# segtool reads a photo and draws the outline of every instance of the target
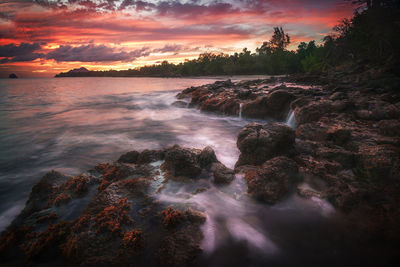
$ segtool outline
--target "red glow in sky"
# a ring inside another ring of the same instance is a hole
[[[292,50],[302,41],[319,40],[326,34],[343,18],[351,16],[353,10],[346,1],[338,0],[327,1],[313,0],[178,0],[171,1],[138,0],[6,0],[0,2],[0,76],[7,76],[12,71],[23,77],[36,76],[52,76],[56,73],[82,66],[92,70],[123,69],[133,68],[166,60],[175,63],[194,58],[204,52],[231,53],[240,51],[245,47],[253,51],[271,36],[274,26],[281,26],[292,36]]]

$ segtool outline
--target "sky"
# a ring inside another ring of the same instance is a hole
[[[352,16],[353,9],[349,3],[343,0],[176,0],[169,1],[162,0],[0,0],[0,77],[4,77],[13,72],[22,77],[51,77],[57,73],[84,66],[90,70],[128,69],[158,63],[164,60],[176,63],[195,58],[203,52],[228,53],[240,52],[245,47],[252,51],[271,38],[274,26],[281,26],[291,37],[292,42],[289,49],[295,49],[300,42],[314,40],[320,41],[341,19]]]

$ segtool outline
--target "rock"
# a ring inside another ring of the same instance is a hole
[[[19,77],[15,74],[13,73],[9,75],[9,78],[13,79],[17,79]]]
[[[319,143],[314,141],[304,140],[298,139],[297,141],[296,139],[295,147],[296,153],[306,155],[313,155],[319,145]]]
[[[294,99],[294,95],[291,94],[283,90],[278,90],[266,96],[261,96],[254,100],[243,104],[242,115],[246,117],[259,118],[265,118],[270,117],[279,120],[283,120],[285,119],[290,108],[290,102]]]
[[[232,98],[228,98],[221,106],[219,110],[222,114],[235,116],[239,115],[240,105],[239,101],[236,99]]]
[[[270,116],[278,120],[284,120],[287,116],[288,113],[290,109],[290,103],[295,97],[294,95],[284,90],[276,90],[269,95],[268,102],[268,107]]]
[[[189,98],[191,93],[198,89],[198,87],[192,87],[194,86],[187,88],[178,94],[177,93],[177,98],[180,99]]]
[[[52,201],[53,195],[57,190],[57,188],[63,184],[72,177],[60,173],[56,171],[52,170],[52,171],[44,175],[39,182],[34,185],[30,194],[28,201],[27,201],[23,210],[13,223],[16,224],[27,217],[27,216],[31,214],[47,207],[50,201]]]
[[[367,110],[357,110],[356,112],[356,116],[360,119],[369,120],[371,117],[371,112]]]
[[[238,94],[238,98],[241,99],[252,99],[253,95],[254,96],[251,90],[242,89],[244,90],[239,90],[237,96]]]
[[[348,129],[341,127],[343,126],[338,125],[334,125],[330,127],[329,128],[327,132],[327,139],[333,142],[334,144],[342,146],[348,142],[351,136],[351,131]]]
[[[139,155],[136,163],[139,164],[145,164],[161,160],[164,158],[164,152],[160,150],[150,150],[144,149]]]
[[[159,177],[159,170],[150,164],[126,164],[119,162],[110,164],[100,164],[86,173],[72,178],[53,171],[45,176],[34,188],[27,206],[10,228],[0,236],[0,255],[2,265],[21,266],[129,266],[133,263],[140,266],[194,266],[201,251],[200,246],[202,238],[201,225],[206,221],[206,215],[199,211],[193,210],[181,212],[175,208],[169,208],[152,197],[151,182]],[[181,148],[175,146],[167,151],[178,150],[177,154],[189,152],[195,154],[192,158],[197,160],[200,151]],[[101,174],[103,181],[108,181],[109,185],[100,190],[95,190],[101,178],[92,178],[91,173],[97,177]],[[163,154],[165,150],[153,151],[149,150],[144,154],[149,155]],[[212,150],[206,149],[211,156],[205,157],[210,161],[215,160]],[[59,200],[50,207],[48,202],[57,196]],[[141,173],[147,168],[147,174]],[[90,197],[82,197],[90,193]],[[171,154],[166,158],[171,160]],[[130,177],[130,173],[136,174]]]
[[[246,173],[245,177],[248,187],[247,191],[249,195],[259,200],[270,203],[274,203],[280,199],[288,193],[292,186],[297,180],[298,167],[294,161],[284,156],[278,156],[267,161],[255,171]]]
[[[176,101],[171,104],[171,105],[175,107],[182,108],[184,108],[188,107],[188,103],[184,101]]]
[[[217,158],[213,149],[209,146],[206,146],[201,152],[198,157],[198,160],[201,168],[205,168],[209,166],[213,163],[218,162]]]
[[[237,143],[238,148],[241,152],[238,162],[236,163],[236,167],[248,164],[259,165],[269,159],[279,155],[284,155],[290,153],[293,148],[295,140],[295,131],[286,125],[281,123],[268,123],[264,124],[252,123],[243,128],[239,133]]]
[[[228,115],[238,115],[239,111],[239,101],[233,98],[229,93],[223,92],[215,96],[210,97],[203,102],[202,103],[200,107],[201,112],[202,111],[207,111],[216,112]]]
[[[394,136],[392,137],[398,136],[396,137],[400,136],[400,121],[398,120],[382,120],[378,122],[376,126],[378,127],[380,133],[387,136]]]
[[[354,153],[341,148],[319,147],[316,152],[316,157],[322,158],[324,159],[333,160],[341,164],[344,168],[348,169],[353,167],[355,164],[357,158],[355,154]]]
[[[198,159],[199,151],[191,150],[182,148],[176,145],[166,151],[165,157],[165,161],[162,166],[163,169],[168,171],[173,176],[178,177],[182,176],[184,177],[195,178],[199,176],[201,172],[201,168]]]
[[[171,207],[170,207],[166,210],[164,210],[163,209],[162,214],[164,217],[163,221],[163,225],[167,228],[171,228],[176,227],[183,219],[184,221],[184,213],[181,212],[177,210],[175,210]]]
[[[135,164],[138,160],[138,158],[140,154],[138,151],[130,151],[120,156],[120,159],[119,157],[118,162],[125,163],[130,163]]]
[[[212,89],[217,89],[223,87],[230,87],[234,85],[231,80],[232,79],[227,79],[229,80],[221,81],[217,81],[213,84],[211,86]]]
[[[400,179],[400,154],[399,149],[394,147],[390,145],[377,145],[373,146],[369,146],[361,147],[359,152],[360,156],[354,169],[355,172],[358,177],[363,180],[378,181],[382,182],[394,180],[399,181]]]
[[[304,140],[316,141],[320,142],[325,141],[328,139],[328,126],[322,122],[314,122],[312,123],[305,123],[300,125],[296,130],[296,138],[298,138]]]
[[[346,99],[347,97],[347,95],[343,92],[336,92],[332,94],[329,98],[331,100],[336,101],[334,100],[339,100]]]
[[[361,97],[361,101],[359,98],[357,105],[358,109],[356,112],[356,116],[361,119],[368,120],[374,120],[376,121],[383,120],[398,119],[400,116],[400,108],[398,105],[379,100],[372,100],[363,102]]]
[[[309,104],[312,100],[308,97],[300,97],[291,102],[290,107],[292,110],[296,110],[294,109],[299,108]]]
[[[217,162],[212,164],[211,170],[213,173],[214,179],[214,183],[219,184],[228,184],[234,180],[235,176],[234,171],[228,168],[221,163]]]
[[[295,111],[294,109],[297,124],[300,125],[304,123],[307,123],[317,121],[322,117],[333,111],[332,103],[331,101],[321,100],[322,101],[317,101],[311,102],[307,105],[300,107],[295,108]]]

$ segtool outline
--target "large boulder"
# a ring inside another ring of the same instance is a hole
[[[169,174],[175,177],[179,177],[183,176],[184,177],[195,178],[199,176],[202,169],[199,163],[198,157],[200,153],[200,150],[188,149],[184,149],[177,145],[176,145],[166,151],[165,156],[165,161],[162,166],[163,169],[169,172]]]
[[[201,168],[206,168],[210,166],[210,164],[215,163],[213,162],[218,162],[217,158],[213,149],[209,146],[206,146],[201,152],[198,157],[198,160]]]
[[[211,171],[213,172],[214,179],[214,183],[219,184],[228,184],[234,180],[235,176],[234,171],[228,168],[224,165],[222,163],[216,162],[217,163],[213,163],[211,167]]]
[[[132,163],[132,164],[136,163],[140,154],[138,151],[130,151],[120,156],[120,159],[119,157],[118,162],[125,163]]]
[[[298,167],[294,161],[284,156],[280,156],[271,159],[267,161],[260,167],[257,170],[246,173],[245,177],[248,187],[247,191],[249,195],[259,200],[270,203],[274,203],[280,199],[288,193],[292,186],[297,180]]]
[[[266,96],[261,96],[252,101],[248,102],[243,105],[242,115],[246,117],[259,118],[265,118],[269,117],[274,119],[281,120],[285,119],[290,108],[290,102],[294,99],[294,95],[291,94],[283,90],[278,90]]]
[[[279,155],[286,155],[291,152],[295,141],[295,133],[293,129],[286,125],[281,123],[268,123],[264,124],[252,123],[243,128],[239,133],[237,143],[238,148],[241,152],[236,166],[247,165],[245,164],[256,165],[260,165],[269,159]]]

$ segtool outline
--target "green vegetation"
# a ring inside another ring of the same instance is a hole
[[[318,45],[313,41],[306,43],[302,42],[294,52],[286,49],[290,42],[290,37],[282,28],[274,27],[274,34],[268,42],[264,42],[254,53],[244,48],[242,52],[231,55],[225,54],[203,53],[196,59],[177,64],[172,64],[165,61],[158,65],[146,66],[138,69],[119,71],[97,71],[60,73],[57,77],[81,76],[98,77],[104,76],[121,77],[141,76],[164,77],[199,76],[206,75],[233,75],[266,74],[273,75],[306,72],[324,72],[332,68],[345,64],[359,66],[368,66],[378,68],[384,72],[399,75],[400,30],[400,0],[357,0],[352,2],[358,5],[353,17],[349,19],[345,19],[333,29],[334,33],[325,37],[322,44]]]

